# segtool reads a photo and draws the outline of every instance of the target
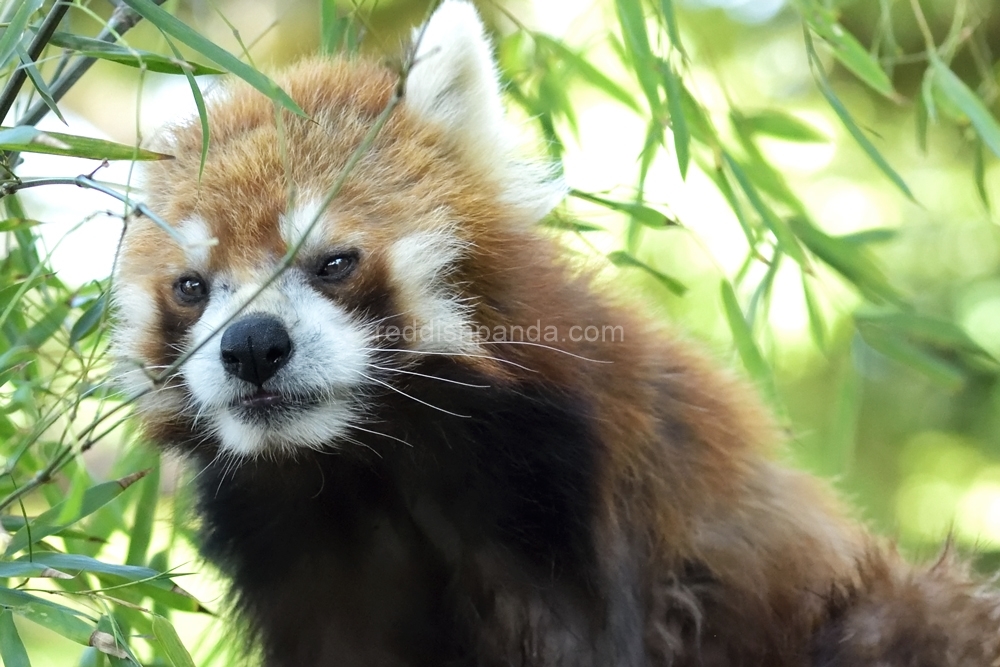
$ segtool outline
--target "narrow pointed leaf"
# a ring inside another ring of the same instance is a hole
[[[747,320],[739,304],[731,283],[723,278],[721,282],[721,294],[724,311],[739,355],[749,374],[772,401],[776,399],[776,394],[770,369],[759,350],[753,338],[752,332]]]
[[[669,62],[661,61],[661,70],[666,92],[677,161],[682,178],[686,178],[690,157],[690,133],[683,108],[683,99],[682,88],[678,76]]]
[[[12,612],[7,608],[0,612],[0,660],[5,667],[31,667],[29,657],[15,625]]]
[[[769,109],[745,116],[741,119],[749,131],[754,134],[763,134],[780,139],[793,142],[810,143],[829,143],[829,137],[808,123],[790,114],[773,109]]]
[[[55,132],[41,132],[32,128],[0,128],[0,149],[7,151],[50,154],[99,160],[152,160],[171,159],[171,156],[123,144],[92,138]]]
[[[574,197],[600,205],[612,210],[626,214],[646,226],[656,229],[663,229],[669,226],[676,226],[677,223],[664,214],[648,206],[631,202],[622,202],[611,200],[595,195],[575,190],[571,190],[570,195]]]
[[[934,84],[937,91],[958,108],[967,117],[986,147],[990,149],[995,155],[1000,156],[1000,126],[980,98],[959,79],[947,66],[936,53],[930,51],[929,56],[934,75]]]
[[[16,51],[21,62],[21,66],[25,71],[43,102],[55,115],[63,124],[67,124],[52,95],[47,84],[34,63],[28,54],[22,47],[18,46]]]
[[[299,116],[306,117],[305,113],[291,97],[269,78],[240,60],[227,51],[213,43],[179,20],[149,0],[121,0],[127,5],[163,32],[191,48],[226,70],[242,79],[272,100]]]
[[[579,54],[566,46],[563,42],[548,37],[540,33],[535,33],[531,36],[539,45],[543,45],[550,50],[560,59],[572,68],[578,71],[583,80],[634,111],[640,111],[639,107],[632,95]]]
[[[903,179],[891,166],[857,125],[846,108],[833,91],[827,78],[808,32],[806,32],[806,46],[810,61],[812,63],[820,91],[845,127],[859,145],[879,168],[900,190],[908,198],[915,201],[913,194]]]
[[[893,87],[892,82],[880,65],[852,34],[844,29],[834,18],[831,12],[821,9],[806,12],[806,20],[809,26],[829,44],[837,60],[875,91],[895,101],[899,97]]]
[[[629,268],[636,268],[645,272],[651,276],[670,291],[681,297],[687,291],[687,287],[679,281],[666,275],[624,251],[616,251],[609,254],[608,258],[615,266]]]
[[[164,617],[155,614],[152,618],[152,625],[153,633],[163,650],[172,667],[195,667],[195,663],[171,623]]]
[[[53,45],[78,52],[81,56],[105,60],[136,68],[145,69],[149,71],[168,74],[182,74],[188,70],[193,76],[225,74],[225,70],[175,57],[170,57],[147,51],[128,48],[100,40],[64,32],[55,32],[49,42]]]
[[[31,523],[30,538],[27,525],[14,534],[5,552],[5,556],[10,556],[27,547],[29,542],[36,542],[46,537],[57,533],[111,502],[134,483],[147,474],[148,470],[95,486],[86,491],[80,509],[70,521],[56,522],[63,512],[62,504],[53,507],[37,517]]]
[[[4,66],[14,54],[23,37],[32,14],[42,6],[44,0],[22,0],[18,8],[10,19],[0,38],[0,67]]]
[[[775,214],[763,199],[754,184],[749,175],[738,162],[727,153],[723,153],[723,159],[752,206],[757,211],[764,223],[772,232],[780,245],[782,250],[802,266],[807,266],[808,262],[799,242],[785,221]]]

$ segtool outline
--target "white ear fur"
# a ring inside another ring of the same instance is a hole
[[[442,126],[453,136],[467,156],[483,170],[484,176],[498,183],[502,188],[504,202],[521,210],[535,222],[546,214],[565,196],[566,187],[549,166],[516,159],[512,152],[517,142],[505,119],[497,71],[483,26],[472,4],[461,0],[444,0],[423,28],[414,30],[414,40],[419,40],[413,66],[406,83],[405,104],[428,121]]]

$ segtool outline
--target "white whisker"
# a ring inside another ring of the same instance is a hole
[[[413,396],[393,386],[389,383],[382,381],[360,372],[360,375],[370,381],[376,383],[389,389],[416,402],[449,415],[461,418],[472,418],[468,415],[462,415],[431,404]]]

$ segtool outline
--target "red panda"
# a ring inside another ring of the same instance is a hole
[[[595,284],[536,224],[560,199],[565,188],[549,169],[518,157],[505,121],[491,50],[471,4],[445,0],[421,32],[399,103],[329,202],[326,197],[397,91],[398,74],[365,60],[307,59],[277,79],[309,117],[282,112],[247,85],[232,83],[209,101],[210,146],[202,173],[200,123],[184,121],[165,131],[164,149],[176,158],[155,164],[147,172],[148,205],[174,228],[170,234],[146,218],[129,223],[116,269],[114,346],[122,384],[136,399],[140,418],[153,441],[188,456],[197,472],[203,553],[232,579],[234,601],[268,667],[377,666],[670,667],[1000,666],[1000,596],[949,555],[929,567],[912,567],[850,520],[818,481],[772,462],[768,452],[782,437],[751,390]],[[496,334],[536,326],[536,342]],[[159,384],[150,378],[176,365],[176,371]],[[580,335],[589,326],[612,337]]]

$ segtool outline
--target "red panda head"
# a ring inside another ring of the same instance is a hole
[[[209,99],[210,148],[201,171],[202,133],[196,118],[167,129],[163,148],[176,158],[153,166],[145,179],[150,207],[174,228],[170,234],[146,218],[129,224],[116,270],[114,293],[118,317],[113,343],[122,381],[151,429],[191,441],[212,441],[224,453],[248,457],[335,446],[364,415],[364,395],[386,385],[384,370],[403,369],[423,355],[456,355],[474,362],[481,358],[475,325],[503,318],[502,298],[493,296],[504,272],[517,271],[516,253],[530,253],[531,226],[562,197],[563,187],[547,168],[517,160],[503,115],[495,69],[481,24],[470,4],[449,0],[439,8],[420,34],[402,102],[327,206],[323,204],[348,161],[393,95],[398,76],[374,63],[311,59],[277,79],[309,117],[277,111],[269,99],[244,84],[230,84]]]

